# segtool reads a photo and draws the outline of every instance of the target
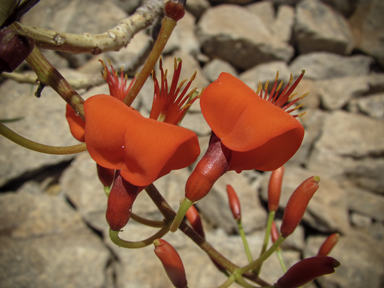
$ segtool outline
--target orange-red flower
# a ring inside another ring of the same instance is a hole
[[[261,86],[256,93],[239,79],[227,73],[221,73],[218,79],[207,87],[201,95],[200,104],[203,115],[212,130],[226,147],[233,151],[228,170],[238,171],[254,169],[268,171],[278,169],[293,156],[300,146],[304,135],[304,129],[295,116],[289,115],[293,110],[285,111],[300,98],[287,103],[292,98],[291,94],[303,76],[303,73],[290,88],[290,82],[279,96],[277,92],[281,89],[281,84],[277,88],[277,80],[269,96],[266,88],[264,95]]]
[[[92,158],[103,167],[113,169],[121,169],[121,175],[131,184],[139,186],[147,186],[160,177],[175,169],[180,169],[190,165],[196,160],[200,152],[197,136],[194,132],[178,126],[146,118],[134,109],[127,106],[122,102],[108,95],[96,95],[86,100],[84,106],[86,122],[85,127],[85,141],[89,152]]]

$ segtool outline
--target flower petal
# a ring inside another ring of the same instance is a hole
[[[192,164],[197,158],[200,153],[200,150],[197,135],[191,131],[181,127],[141,117],[141,120],[136,122],[128,127],[125,134],[124,149],[125,164],[122,169],[121,174],[126,180],[135,185],[140,186],[146,186],[150,184],[158,178],[167,174],[172,170],[184,168]]]
[[[229,149],[240,152],[248,151],[256,149],[268,143],[274,143],[274,148],[280,144],[273,140],[277,137],[282,140],[288,139],[293,136],[302,138],[292,140],[295,148],[297,141],[301,143],[303,134],[288,132],[303,129],[299,121],[283,110],[269,102],[259,97],[255,92],[239,79],[227,73],[221,73],[218,79],[207,87],[202,94],[200,101],[202,112],[207,122],[215,133]],[[288,133],[286,137],[281,135]]]
[[[135,118],[141,117],[138,112],[124,104],[124,103],[115,98],[108,95],[97,95],[91,97],[85,101],[84,108],[86,121],[85,128],[85,139],[87,146],[87,148],[92,158],[100,165],[106,168],[115,169],[120,169],[124,164],[124,136],[128,125],[131,125]]]
[[[69,125],[70,130],[74,138],[81,142],[85,142],[84,130],[85,128],[85,122],[81,117],[77,115],[72,107],[68,104],[66,106],[66,115],[67,121]]]

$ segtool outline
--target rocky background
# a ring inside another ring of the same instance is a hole
[[[327,235],[338,231],[342,238],[330,255],[342,262],[335,274],[321,278],[305,287],[384,287],[384,247],[384,39],[384,0],[280,0],[262,1],[240,0],[188,0],[186,16],[179,23],[164,52],[164,66],[173,72],[173,57],[180,57],[183,61],[182,78],[189,78],[196,69],[197,75],[194,85],[200,89],[218,77],[221,71],[231,72],[255,90],[259,82],[273,81],[277,69],[281,80],[288,81],[290,72],[296,78],[304,68],[307,74],[297,90],[300,95],[310,90],[311,94],[301,101],[307,114],[300,119],[307,130],[303,145],[286,167],[280,210],[276,216],[280,220],[289,195],[307,176],[320,175],[320,189],[310,203],[302,224],[284,245],[283,255],[288,267],[303,257],[313,256]],[[20,147],[6,139],[0,137],[0,287],[171,287],[152,247],[138,250],[128,250],[117,247],[110,242],[104,217],[106,198],[96,174],[95,164],[86,152],[73,156],[56,156],[40,154]],[[250,171],[239,175],[231,171],[217,182],[210,194],[197,204],[203,218],[208,241],[237,265],[248,263],[227,203],[225,184],[231,184],[239,194],[244,216],[243,222],[253,255],[257,256],[262,242],[267,215],[266,207],[267,193],[266,188],[270,173]],[[36,86],[29,84],[21,84],[2,78],[0,88],[0,119],[23,118],[6,124],[22,135],[38,142],[53,145],[68,145],[76,143],[69,132],[64,116],[65,102],[47,87],[39,100],[33,96]],[[103,33],[134,12],[141,0],[69,0],[42,0],[21,21],[26,24],[72,33]],[[102,83],[100,59],[110,59],[115,66],[133,67],[138,61],[138,55],[144,55],[152,43],[149,29],[136,35],[126,49],[97,56],[68,54],[45,51],[45,55],[67,79],[102,84],[89,89],[78,88],[84,97],[100,93],[108,93],[107,85]],[[217,287],[225,280],[203,252],[180,232],[165,237],[180,253],[185,265],[190,287]],[[156,185],[172,206],[177,210],[190,169],[183,169],[157,181]],[[210,131],[199,110],[199,105],[195,104],[182,124],[199,134],[202,145],[206,147]],[[153,219],[162,218],[145,193],[141,193],[133,209],[136,214]],[[148,237],[155,232],[131,221],[120,237],[133,241]],[[153,85],[150,79],[134,105],[146,116],[151,108]],[[263,267],[261,276],[273,283],[283,274],[276,257],[272,256]],[[25,64],[19,69],[28,72]]]

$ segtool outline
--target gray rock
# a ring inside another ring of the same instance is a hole
[[[350,15],[353,11],[355,7],[354,7],[357,1],[353,0],[320,0],[323,2],[327,4],[333,8],[335,10],[346,17],[350,16]]]
[[[232,5],[219,5],[206,11],[198,23],[197,30],[197,34],[204,53],[213,58],[220,58],[241,69],[248,69],[258,64],[276,60],[288,61],[293,56],[293,49],[285,43],[274,37],[270,33],[262,21],[252,13],[245,8]],[[237,25],[232,25],[232,23],[237,23]]]
[[[360,112],[374,118],[383,119],[384,119],[384,93],[377,93],[379,94],[375,94],[364,96],[366,97],[356,99],[352,99],[348,104],[348,110],[354,112]]]
[[[349,227],[349,223],[347,210],[346,195],[345,191],[333,181],[317,173],[317,170],[312,171],[304,170],[301,168],[286,166],[280,200],[279,207],[285,207],[291,194],[304,180],[312,176],[317,175],[321,176],[320,187],[311,200],[303,217],[303,222],[318,230],[323,232],[348,231]],[[262,184],[261,196],[264,201],[267,201],[268,197],[268,184],[270,172],[268,172]]]
[[[368,287],[377,288],[382,287],[382,268],[384,264],[384,251],[382,243],[371,238],[364,232],[357,230],[348,234],[344,237],[340,237],[339,243],[335,246],[330,255],[340,262],[341,266],[337,268],[335,273],[319,278],[318,281],[322,287],[332,287],[353,288]],[[308,246],[304,253],[305,258],[313,256],[317,254],[318,249],[324,241],[324,237],[310,237],[308,240]]]
[[[203,68],[203,73],[206,78],[211,82],[215,81],[223,71],[229,73],[234,76],[237,76],[237,72],[229,63],[219,59],[213,59],[213,60],[206,64]]]
[[[194,132],[199,136],[211,135],[211,129],[205,120],[202,114],[203,113],[195,112],[196,113],[188,112],[182,122],[182,127],[184,127]]]
[[[43,144],[57,146],[65,146],[78,144],[69,131],[68,125],[65,116],[65,101],[54,91],[48,87],[43,90],[41,98],[37,99],[33,94],[37,86],[26,84],[20,84],[10,80],[3,83],[0,88],[1,100],[0,98],[1,119],[12,119],[22,117],[17,121],[6,123],[6,126],[24,137]],[[3,185],[14,178],[27,173],[33,173],[45,166],[57,164],[61,162],[70,160],[74,156],[70,155],[54,155],[44,154],[29,150],[14,143],[4,137],[0,137],[0,145],[2,152],[0,156],[0,186]]]
[[[369,85],[365,76],[360,77],[349,77],[337,78],[319,81],[316,82],[316,90],[320,97],[323,105],[326,109],[331,110],[340,109],[346,105],[351,99],[361,96],[369,90]]]
[[[330,79],[340,77],[368,75],[370,66],[373,61],[371,57],[359,55],[348,57],[338,55],[325,52],[314,52],[307,54],[298,56],[290,65],[289,67],[294,76],[298,76],[304,68],[306,71],[306,77],[312,79],[317,80]]]
[[[317,0],[302,0],[296,7],[296,21],[294,27],[294,33],[298,48],[301,54],[319,51],[327,52],[345,55],[346,54],[350,54],[354,45],[353,41],[353,37],[346,19],[341,15],[333,10],[328,6]]]
[[[384,147],[383,136],[380,136],[384,130],[384,124],[382,121],[364,116],[340,111],[337,111],[330,114],[325,120],[322,134],[320,138],[315,144],[317,148],[327,150],[338,155],[344,156],[363,157],[374,155],[381,155],[384,151]]]
[[[384,33],[382,28],[384,24],[384,18],[381,16],[384,9],[384,2],[379,0],[374,0],[372,1],[360,1],[357,6],[355,11],[349,19],[349,21],[357,48],[370,55],[374,56],[380,65],[384,67],[384,53],[382,48],[384,44]]]
[[[351,223],[353,226],[362,227],[368,227],[372,224],[372,220],[370,217],[356,213],[352,212],[351,215]]]
[[[255,189],[252,189],[249,184],[246,177],[241,174],[238,175],[234,172],[226,172],[215,184],[207,196],[201,200],[197,202],[196,206],[198,207],[201,213],[208,222],[215,227],[219,227],[230,233],[237,232],[237,226],[229,207],[226,189],[226,185],[231,185],[235,190],[240,200],[242,212],[242,223],[246,233],[264,228],[266,224],[267,216],[266,212],[261,205]]]
[[[347,192],[348,206],[350,210],[356,212],[374,219],[378,221],[384,221],[384,197],[381,195],[375,194],[368,191],[364,190],[354,187],[350,187],[346,189]]]
[[[192,14],[197,19],[199,19],[204,12],[210,7],[210,4],[208,0],[191,0],[186,2],[186,10]]]

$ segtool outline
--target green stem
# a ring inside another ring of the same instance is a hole
[[[153,48],[142,69],[135,81],[128,94],[123,102],[127,105],[130,106],[138,94],[148,78],[155,66],[169,38],[171,34],[177,23],[178,22],[166,16],[162,19],[162,25],[158,36]]]
[[[38,79],[43,85],[48,85],[58,93],[79,115],[85,121],[84,115],[84,111],[83,106],[84,100],[65,79],[50,63],[43,55],[38,48],[34,47],[34,48],[30,55],[26,59],[26,60],[38,77]],[[14,22],[11,26],[14,30],[18,31],[22,31],[22,29],[18,23]]]
[[[19,145],[28,149],[39,152],[48,154],[65,155],[77,153],[82,152],[87,150],[85,142],[80,144],[71,146],[51,146],[38,143],[25,138],[16,133],[1,123],[0,124],[0,134]]]
[[[154,240],[161,238],[166,234],[168,233],[169,229],[168,225],[164,225],[157,233],[150,237],[144,240],[138,241],[133,242],[124,240],[120,238],[119,239],[118,233],[121,231],[114,231],[110,229],[109,230],[109,236],[113,243],[120,247],[122,247],[130,249],[136,249],[146,247],[152,244]]]
[[[172,223],[170,227],[170,231],[172,232],[176,232],[180,225],[189,208],[193,205],[193,202],[190,200],[186,198],[184,198],[181,203],[178,211],[175,217],[174,218]]]
[[[272,224],[275,216],[275,211],[270,211],[268,217],[264,240],[261,252],[260,253],[260,257],[267,249],[267,248],[270,236]],[[262,264],[256,268],[254,272],[258,276],[261,270]]]
[[[271,247],[256,260],[249,264],[237,270],[237,273],[243,274],[258,267],[262,263],[272,254],[273,254],[278,247],[283,243],[285,239],[284,237],[280,235],[279,237]]]
[[[159,221],[151,220],[143,218],[132,212],[130,218],[135,221],[139,223],[150,227],[159,228],[163,227],[165,225],[164,221]]]
[[[251,252],[247,241],[245,233],[243,228],[241,219],[240,218],[237,222],[237,224],[240,236],[241,236],[244,248],[248,259],[249,263],[252,263],[253,260]]]
[[[236,282],[242,286],[246,288],[254,288],[256,287],[250,284],[245,281],[241,274],[236,273],[234,274],[235,276]]]
[[[225,288],[230,287],[235,281],[235,277],[233,273],[232,275],[230,275],[226,281],[221,285],[217,288]]]
[[[179,229],[213,259],[225,269],[232,273],[238,269],[239,267],[234,264],[226,258],[220,253],[216,250],[190,227],[189,225],[184,222],[181,222]],[[174,211],[162,196],[153,184],[152,184],[145,188],[147,193],[164,217],[169,222],[173,220],[176,214]],[[242,276],[261,285],[265,286],[270,285],[260,278],[255,275],[251,273],[247,273]]]
[[[284,273],[288,270],[287,269],[282,256],[282,250],[279,246],[276,251],[276,254],[279,260],[281,266]]]

